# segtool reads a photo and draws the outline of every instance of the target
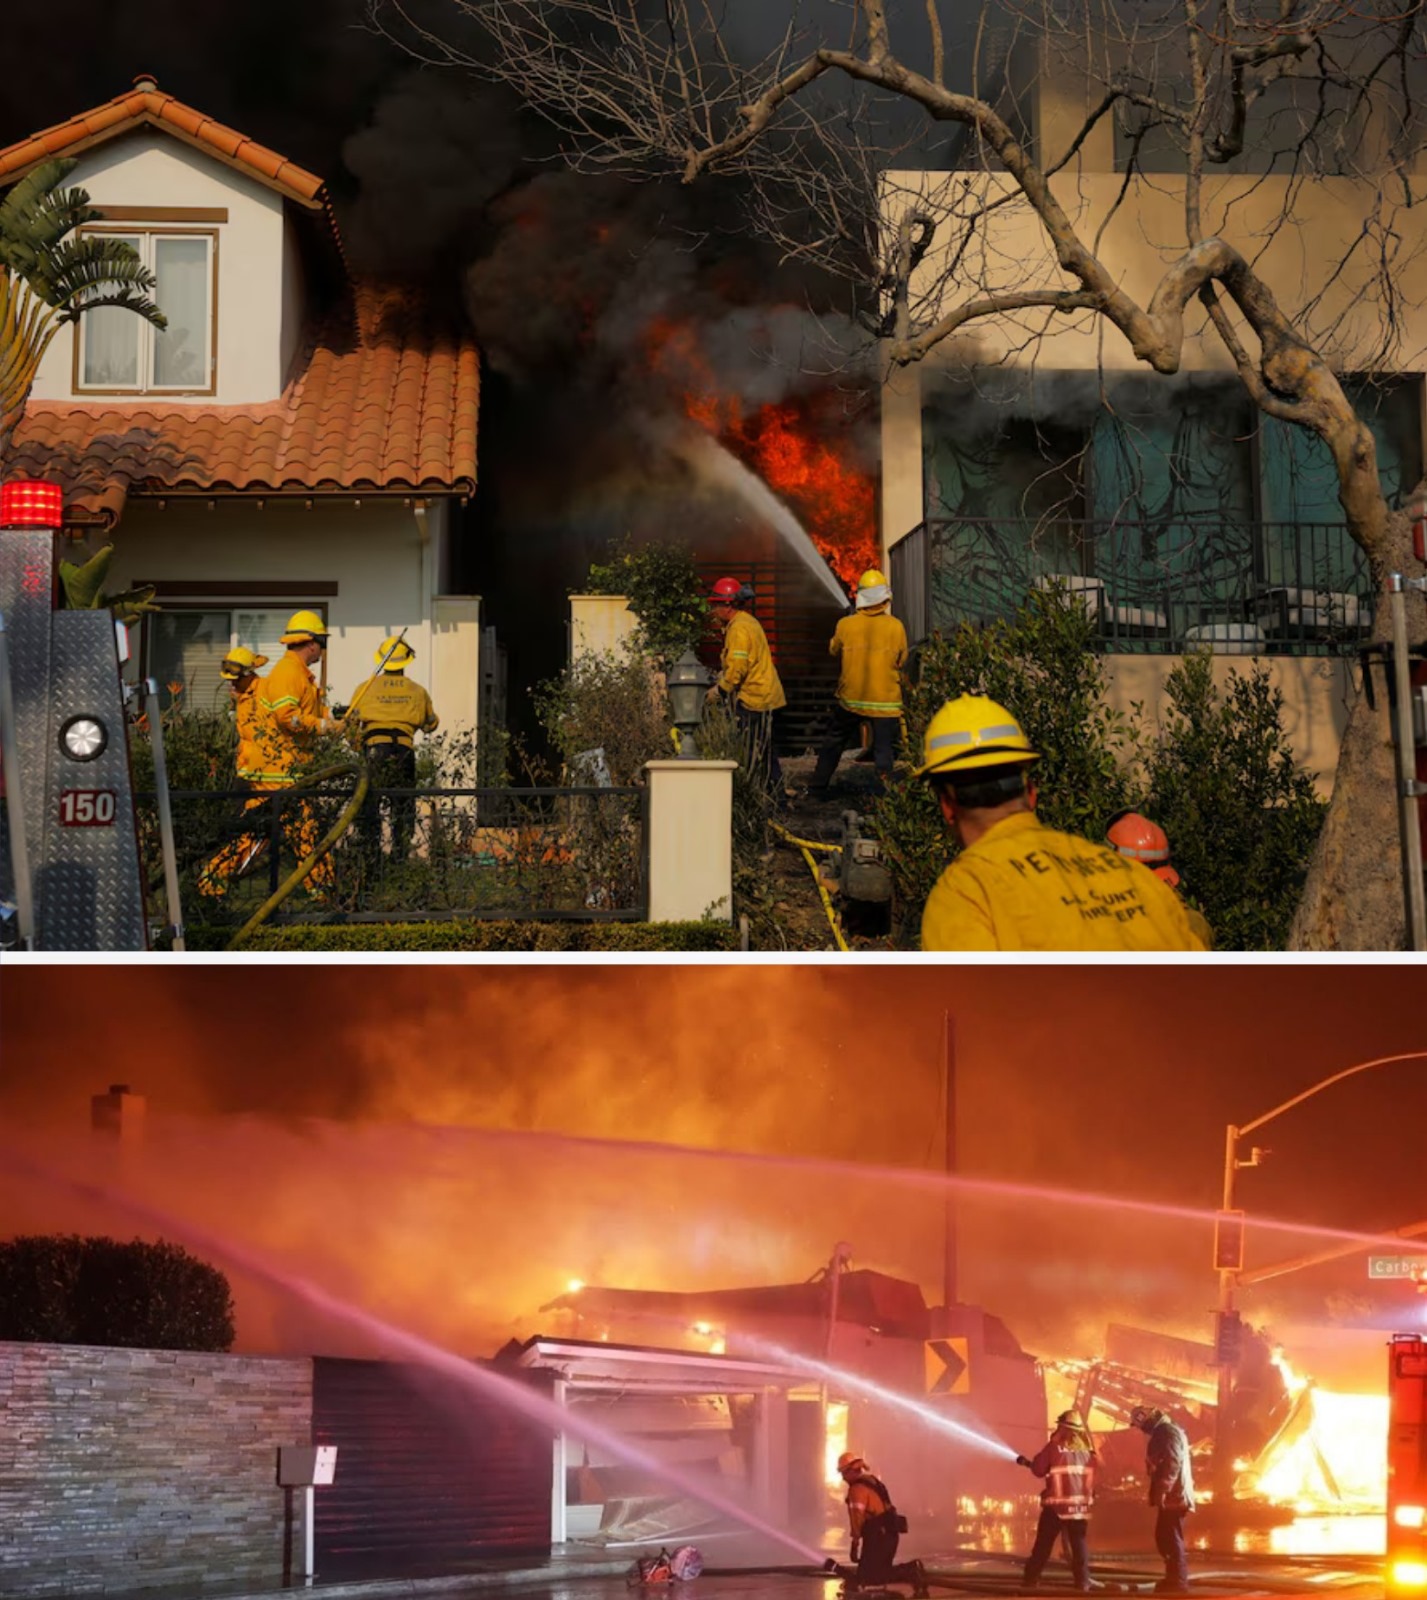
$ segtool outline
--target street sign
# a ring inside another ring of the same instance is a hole
[[[968,1340],[964,1336],[928,1340],[924,1347],[927,1393],[958,1395],[970,1393]]]
[[[1368,1256],[1368,1278],[1373,1279],[1415,1279],[1419,1274],[1427,1273],[1427,1252],[1404,1256],[1374,1255]]]

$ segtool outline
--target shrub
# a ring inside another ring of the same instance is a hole
[[[1052,827],[1101,839],[1107,816],[1136,802],[1135,784],[1126,764],[1135,751],[1135,737],[1122,715],[1104,704],[1105,677],[1099,657],[1092,653],[1093,627],[1082,605],[1060,592],[1034,591],[1011,619],[983,627],[964,624],[950,636],[934,635],[920,648],[915,681],[905,699],[906,743],[918,765],[927,723],[945,701],[962,694],[985,695],[1011,710],[1042,757],[1034,772],[1041,794],[1038,813]],[[915,914],[900,929],[903,941],[913,938],[926,895],[956,850],[927,783],[907,781],[896,785],[871,808],[870,823],[882,842],[901,905]]]
[[[736,761],[732,786],[732,881],[734,918],[745,914],[749,919],[751,943],[756,950],[786,947],[788,940],[778,918],[774,878],[770,868],[771,827],[774,822],[774,798],[760,775],[749,768],[742,734],[730,705],[723,698],[707,706],[697,737],[700,759]]]
[[[618,656],[607,653],[582,657],[532,691],[538,718],[565,769],[564,783],[595,783],[595,776],[581,770],[580,756],[602,748],[611,783],[619,787],[642,781],[645,762],[675,755],[667,698],[647,658],[628,649]]]
[[[1282,949],[1327,805],[1318,798],[1312,777],[1297,770],[1283,734],[1281,692],[1272,686],[1267,670],[1255,664],[1245,675],[1231,669],[1223,694],[1214,686],[1211,657],[1196,653],[1172,670],[1165,687],[1171,710],[1146,758],[1147,799],[1144,808],[1166,830],[1186,891],[1201,908],[1214,930],[1217,949]]]
[[[222,1272],[171,1243],[120,1242],[108,1237],[57,1236],[21,1236],[0,1245],[0,1340],[214,1351],[229,1350],[234,1338],[233,1307],[228,1280]]]
[[[652,543],[635,548],[629,536],[609,546],[606,561],[590,565],[585,592],[625,596],[639,621],[634,637],[635,649],[666,665],[701,641],[708,627],[709,611],[702,581],[687,546]]]
[[[253,950],[333,952],[400,951],[543,951],[564,952],[673,951],[719,951],[737,948],[737,933],[727,922],[644,923],[640,922],[536,922],[454,920],[422,923],[307,924],[259,928],[244,946]],[[223,948],[231,935],[231,929],[190,929],[189,948]]]

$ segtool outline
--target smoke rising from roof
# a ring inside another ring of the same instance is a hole
[[[1249,1119],[1353,1060],[1413,1046],[1423,981],[1400,970],[1343,969],[1329,995],[1316,974],[1283,968],[1108,970],[683,968],[482,971],[461,968],[92,970],[83,977],[90,1014],[123,1017],[100,1071],[53,1022],[72,1001],[73,977],[57,969],[5,973],[0,1114],[14,1137],[45,1143],[59,1130],[82,1163],[104,1154],[88,1133],[88,1095],[124,1079],[149,1098],[151,1156],[131,1179],[152,1199],[277,1252],[333,1289],[457,1348],[486,1354],[507,1337],[538,1332],[539,1310],[574,1275],[592,1283],[687,1290],[805,1279],[827,1258],[832,1239],[849,1239],[855,1264],[919,1281],[929,1303],[941,1300],[942,1207],[935,1195],[864,1178],[832,1182],[779,1159],[804,1154],[934,1172],[942,1166],[941,1017],[948,1004],[958,1013],[960,1167],[965,1173],[1212,1209],[1217,1202],[1225,1121]],[[960,1298],[985,1305],[1042,1355],[1095,1355],[1111,1320],[1205,1338],[1214,1294],[1209,1226],[1023,1200],[962,1197]],[[1274,1159],[1240,1183],[1250,1215],[1250,1266],[1310,1248],[1252,1232],[1254,1214],[1374,1231],[1420,1220],[1418,1141],[1427,1099],[1427,1070],[1404,1066],[1361,1075],[1274,1124]],[[1249,1319],[1378,1346],[1382,1327],[1421,1308],[1401,1286],[1369,1286],[1357,1254],[1245,1293]],[[92,1216],[0,1177],[0,1231],[128,1231],[126,1218]],[[239,1289],[241,1338],[246,1349],[337,1348],[269,1294]],[[563,1132],[763,1153],[767,1166],[570,1145]],[[528,1130],[537,1146],[481,1136],[499,1127]]]

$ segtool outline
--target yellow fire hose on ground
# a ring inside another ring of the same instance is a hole
[[[288,794],[324,781],[350,774],[356,774],[357,781],[354,793],[331,828],[308,856],[301,860],[289,875],[225,946],[230,951],[239,947],[311,873],[319,862],[336,844],[356,819],[370,787],[370,777],[365,763],[353,761],[336,764],[305,775],[282,792]]]
[[[799,849],[811,872],[839,950],[847,953],[849,949],[827,888],[818,871],[812,852],[837,853],[841,847],[815,841],[801,839],[776,823],[770,821],[769,826],[784,840]]]

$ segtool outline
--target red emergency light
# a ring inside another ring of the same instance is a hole
[[[20,479],[0,485],[0,528],[45,528],[57,530],[63,526],[63,496],[60,486],[42,481]]]

